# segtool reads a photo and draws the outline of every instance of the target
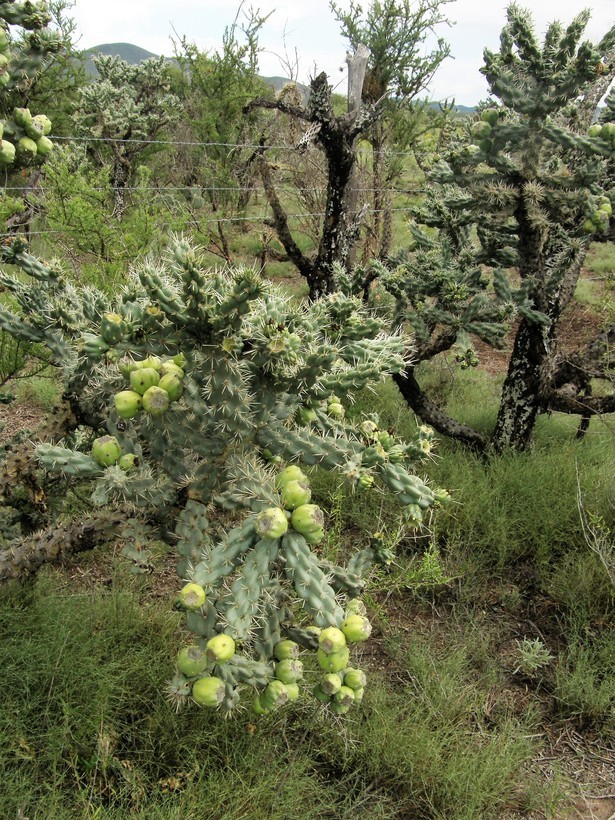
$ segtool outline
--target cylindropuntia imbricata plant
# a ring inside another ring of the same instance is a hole
[[[183,655],[167,693],[178,707],[190,701],[228,711],[238,706],[244,689],[255,691],[254,708],[263,714],[295,698],[299,646],[315,651],[323,673],[344,673],[351,659],[341,624],[356,615],[364,625],[365,613],[356,601],[372,562],[383,559],[379,540],[368,537],[343,567],[326,561],[311,549],[327,529],[325,512],[310,502],[284,510],[296,482],[309,493],[307,469],[314,465],[335,471],[358,492],[370,492],[365,483],[384,486],[404,505],[411,503],[426,511],[434,502],[434,493],[413,471],[423,454],[418,442],[401,443],[402,457],[392,464],[385,449],[346,418],[329,416],[330,403],[348,403],[352,392],[403,368],[406,344],[399,334],[387,334],[378,318],[366,316],[359,300],[338,293],[298,307],[251,269],[208,271],[190,244],[175,240],[163,264],[148,264],[132,274],[124,290],[111,299],[91,289],[78,290],[67,282],[59,265],[36,260],[18,240],[0,249],[2,260],[21,269],[22,279],[0,271],[0,284],[12,292],[23,313],[0,306],[0,328],[18,338],[44,345],[65,381],[65,398],[71,407],[58,440],[79,426],[76,442],[111,438],[102,461],[75,446],[41,445],[36,450],[39,468],[75,482],[90,481],[95,505],[125,510],[174,546],[179,554],[178,573],[183,582],[177,603],[193,636],[187,653],[205,654],[209,663],[195,680],[185,673],[195,669]],[[236,525],[229,529],[209,523],[208,505],[235,512]],[[168,377],[181,380],[182,392],[173,399],[161,386]],[[312,407],[316,416],[307,427],[296,421],[299,407]],[[163,410],[147,399],[153,390],[165,395]],[[322,691],[332,708],[345,710],[349,696],[340,703]],[[104,317],[120,316],[123,321],[108,320],[104,339],[99,331]],[[119,458],[134,455],[128,471],[117,466]],[[26,286],[23,273],[34,283]]]

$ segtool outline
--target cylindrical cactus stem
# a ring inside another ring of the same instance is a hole
[[[360,579],[364,579],[374,563],[375,552],[370,546],[352,555],[347,565],[346,571],[350,577],[357,577]]]
[[[216,626],[218,619],[218,612],[216,606],[216,602],[209,599],[208,598],[200,611],[195,611],[187,612],[185,617],[186,625],[191,631],[203,637],[209,638],[216,634]]]
[[[318,564],[328,577],[332,586],[336,591],[348,593],[354,596],[360,595],[365,585],[365,581],[357,574],[325,560],[320,560]]]
[[[282,539],[282,547],[286,561],[286,574],[292,580],[297,593],[304,601],[305,606],[312,614],[317,625],[323,627],[332,625],[339,626],[343,620],[344,614],[342,609],[336,600],[335,593],[318,564],[318,560],[311,551],[303,536],[296,532],[290,531]]]
[[[231,529],[220,543],[202,556],[202,560],[194,568],[192,580],[204,587],[216,586],[218,582],[232,572],[243,553],[247,552],[257,539],[252,519],[247,519],[241,526]]]
[[[42,467],[49,471],[56,472],[75,478],[88,478],[101,474],[103,468],[95,459],[86,454],[49,444],[40,444],[35,449],[36,456]]]
[[[64,556],[77,552],[92,549],[116,536],[125,516],[112,512],[105,512],[93,515],[77,523],[58,525],[38,532],[26,538],[7,543],[0,552],[0,581],[23,577],[36,572],[43,564],[61,560]]]
[[[176,548],[180,554],[196,564],[200,557],[202,552],[210,548],[211,542],[209,533],[210,528],[205,505],[193,499],[188,499],[184,508],[179,515],[175,531],[178,538]]]
[[[237,682],[255,687],[260,689],[265,687],[273,677],[273,672],[271,666],[240,654],[236,654],[230,660],[228,664]]]
[[[294,626],[289,626],[285,631],[289,638],[307,649],[317,650],[319,646],[318,639],[318,632],[314,630],[301,628]]]
[[[237,688],[236,667],[232,667],[228,664],[217,664],[215,668],[216,674],[224,683],[225,690],[224,697],[220,705],[226,711],[230,712],[238,705],[240,698],[240,694]]]
[[[232,604],[224,611],[224,616],[228,624],[230,634],[239,639],[247,639],[252,629],[254,620],[258,612],[263,589],[269,584],[270,576],[270,565],[276,559],[279,548],[279,540],[264,538],[256,543],[252,551],[246,556],[239,574],[231,586]]]
[[[378,468],[383,481],[396,496],[403,505],[416,504],[424,510],[433,504],[434,499],[433,492],[421,479],[408,473],[401,464],[387,462]]]
[[[278,582],[274,582],[268,588],[264,590],[262,599],[264,610],[261,615],[259,625],[256,631],[256,636],[253,644],[255,656],[262,661],[268,661],[274,658],[275,646],[280,642],[282,626],[290,617],[290,613],[284,603],[284,591]]]

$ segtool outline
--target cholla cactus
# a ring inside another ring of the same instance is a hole
[[[16,337],[46,344],[63,375],[76,422],[91,429],[90,437],[80,434],[81,448],[62,442],[37,447],[39,465],[72,481],[92,480],[92,500],[99,505],[172,520],[183,587],[178,601],[196,638],[191,650],[182,653],[169,693],[180,704],[190,695],[200,704],[235,708],[242,685],[255,687],[260,711],[267,711],[297,695],[298,669],[277,668],[276,649],[286,635],[312,648],[319,629],[336,628],[350,644],[367,637],[370,628],[362,613],[344,612],[344,598],[356,598],[377,551],[369,547],[354,554],[346,566],[333,566],[311,549],[325,537],[324,512],[311,502],[309,483],[299,464],[336,470],[363,493],[378,482],[392,491],[416,523],[435,501],[434,492],[409,470],[430,450],[431,431],[423,428],[412,443],[400,442],[371,419],[355,426],[344,419],[344,406],[351,392],[405,367],[405,339],[383,332],[382,322],[364,312],[358,300],[338,294],[299,307],[251,270],[243,268],[212,272],[204,269],[198,253],[183,241],[176,241],[164,262],[135,271],[123,291],[111,300],[89,288],[78,291],[66,282],[56,264],[36,261],[17,241],[3,249],[2,257],[32,277],[33,284],[3,273],[0,281],[23,307],[22,316],[0,307],[0,327]],[[242,512],[235,528],[216,534],[207,511],[211,503]],[[350,657],[346,647],[341,658],[324,647],[323,670],[346,660],[335,672],[343,671]],[[295,619],[310,621],[313,630],[300,629]],[[347,691],[343,707],[352,702]]]
[[[472,348],[472,336],[497,347],[515,318],[518,323],[498,417],[491,438],[446,416],[421,389],[412,363],[398,386],[414,411],[441,432],[449,434],[480,450],[524,449],[529,443],[538,414],[549,408],[586,416],[613,411],[614,396],[593,397],[591,393],[591,378],[612,379],[612,364],[607,355],[615,330],[607,328],[603,337],[571,359],[557,353],[556,334],[559,318],[571,299],[591,236],[604,236],[612,223],[615,144],[611,122],[584,128],[575,109],[615,74],[615,27],[596,45],[580,41],[589,15],[583,12],[565,29],[553,22],[541,44],[534,34],[529,13],[512,4],[497,53],[486,51],[483,71],[499,104],[484,109],[466,131],[432,166],[432,188],[423,205],[415,211],[412,248],[382,272],[381,283],[394,298],[397,324],[409,321],[416,335],[417,362],[454,348],[461,367],[473,366],[478,360]]]
[[[43,158],[49,154],[53,147],[48,135],[51,130],[51,121],[43,114],[32,115],[28,108],[10,108],[9,93],[27,88],[31,76],[44,65],[50,54],[59,50],[60,42],[58,35],[47,30],[47,26],[51,19],[45,3],[17,2],[4,2],[0,8],[0,166],[15,168],[30,164],[37,158]],[[11,34],[10,26],[17,26],[25,30],[25,35],[17,42]]]

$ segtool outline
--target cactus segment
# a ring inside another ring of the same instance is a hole
[[[304,538],[298,533],[290,531],[282,539],[282,547],[286,560],[285,571],[292,581],[299,597],[303,599],[306,607],[312,614],[317,625],[323,627],[341,624],[344,616],[343,611],[336,600],[335,593],[319,566],[316,558],[312,553]]]

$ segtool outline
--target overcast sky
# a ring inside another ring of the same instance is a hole
[[[233,22],[240,0],[103,0],[77,0],[71,14],[77,23],[82,48],[109,42],[129,42],[158,54],[173,55],[173,30],[194,42],[201,50],[214,50],[219,47],[225,27]],[[295,51],[299,58],[298,80],[305,82],[317,71],[326,70],[332,83],[341,94],[346,89],[345,56],[347,45],[339,33],[339,26],[329,8],[329,0],[253,0],[252,6],[263,13],[272,12],[261,33],[260,74],[289,76],[283,62],[295,63]],[[473,104],[487,95],[485,80],[479,72],[484,47],[498,49],[500,31],[505,22],[506,2],[487,0],[454,0],[443,6],[443,11],[455,25],[441,27],[437,34],[451,43],[452,57],[441,66],[429,90],[433,99],[455,98],[458,104]],[[529,0],[518,4],[531,9],[537,29],[542,33],[549,22],[556,19],[566,24],[584,8],[589,7],[593,15],[585,35],[596,41],[615,23],[615,0]],[[347,9],[349,0],[338,0],[338,5]]]

